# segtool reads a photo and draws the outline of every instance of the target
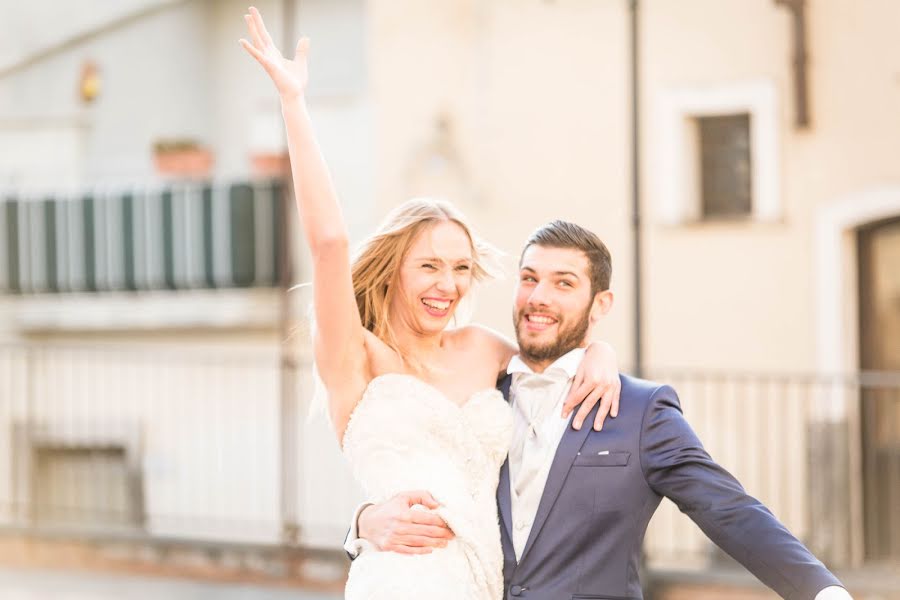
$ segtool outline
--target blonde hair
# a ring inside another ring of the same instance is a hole
[[[389,309],[396,292],[401,264],[416,237],[428,228],[442,222],[452,222],[460,226],[469,238],[473,254],[472,275],[475,283],[499,276],[499,251],[479,238],[460,211],[447,201],[424,198],[415,198],[404,203],[389,213],[377,231],[360,245],[351,266],[353,288],[362,324],[393,349],[415,369],[420,366],[402,351],[398,344],[394,330],[388,318]]]

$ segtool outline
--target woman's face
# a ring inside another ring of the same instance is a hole
[[[418,334],[437,334],[446,328],[460,301],[470,289],[472,282],[473,258],[471,242],[463,228],[454,222],[443,221],[425,229],[415,238],[400,266],[398,292],[394,297],[391,308],[392,317],[395,323],[402,323]]]

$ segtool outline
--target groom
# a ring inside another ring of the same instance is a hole
[[[497,495],[504,560],[506,599],[550,600],[588,598],[642,599],[638,575],[644,531],[663,496],[668,497],[702,529],[708,537],[783,598],[826,600],[850,599],[838,580],[758,501],[747,495],[738,481],[712,460],[683,416],[673,388],[623,375],[619,414],[598,432],[587,426],[575,431],[560,415],[562,404],[590,336],[590,326],[610,309],[613,298],[609,288],[612,258],[598,236],[575,224],[556,220],[532,233],[521,256],[513,316],[520,353],[509,365],[508,374],[498,385],[514,408],[514,436],[508,460],[502,467]],[[427,492],[409,492],[379,505],[362,506],[352,529],[347,549],[353,554],[370,544],[419,554],[444,545],[452,534],[438,516],[410,508],[415,504],[437,505]]]

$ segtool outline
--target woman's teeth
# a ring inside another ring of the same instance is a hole
[[[421,300],[427,306],[439,310],[443,311],[448,309],[451,303],[450,301],[441,301],[426,299]]]

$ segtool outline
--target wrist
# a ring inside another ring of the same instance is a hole
[[[604,354],[615,356],[615,351],[613,347],[608,342],[600,340],[592,341],[591,345],[598,351]]]
[[[294,106],[298,103],[305,104],[305,90],[299,90],[301,91],[279,92],[279,98],[283,107],[288,106]]]

